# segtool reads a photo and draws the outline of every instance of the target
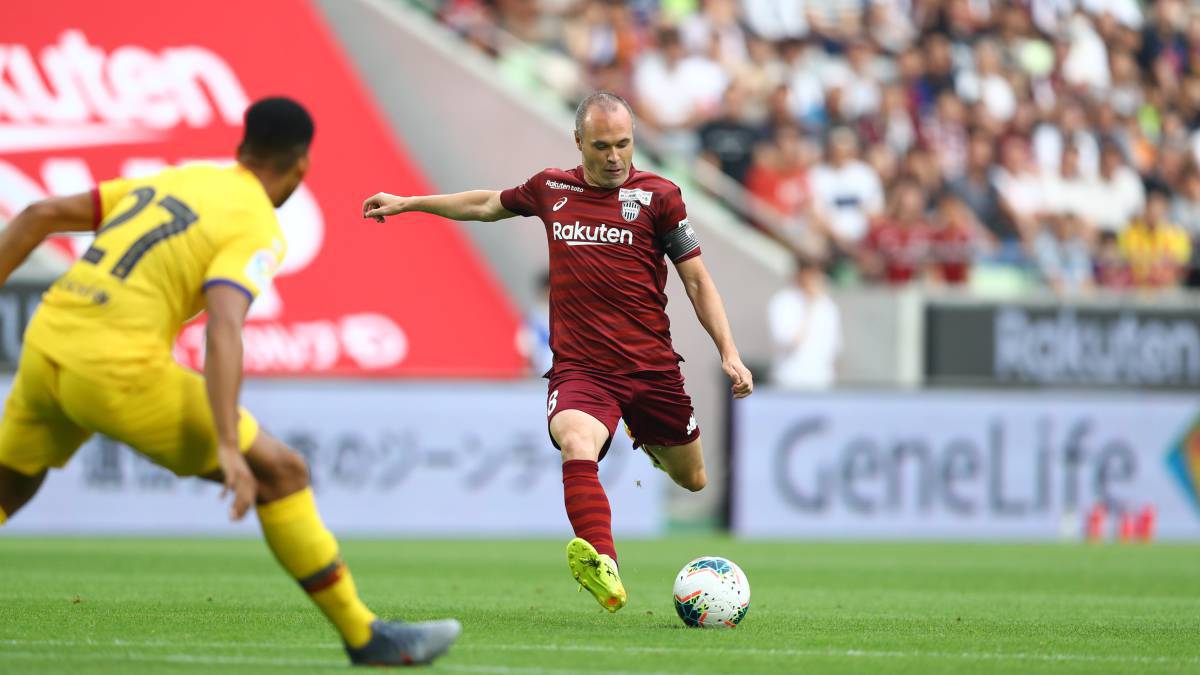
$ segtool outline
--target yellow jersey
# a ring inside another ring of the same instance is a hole
[[[1185,230],[1176,225],[1164,222],[1152,228],[1140,219],[1132,223],[1119,234],[1118,248],[1129,264],[1134,284],[1138,286],[1169,286],[1177,283],[1191,257],[1191,243]]]
[[[272,204],[259,179],[242,166],[194,165],[170,168],[142,179],[120,179],[103,182],[93,192],[98,231],[92,247],[46,292],[24,339],[63,367],[108,380],[126,380],[172,363],[172,345],[183,324],[205,308],[205,289],[215,284],[227,284],[244,292],[251,300],[269,284],[285,255],[285,241]]]

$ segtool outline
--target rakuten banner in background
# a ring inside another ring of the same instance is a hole
[[[764,390],[735,405],[732,512],[736,533],[754,537],[1031,539],[1078,538],[1086,511],[1101,503],[1109,513],[1138,513],[1148,506],[1156,508],[1158,536],[1173,539],[1200,539],[1200,397],[1134,393],[1103,395],[958,392],[920,393],[843,393],[809,396]]]
[[[266,95],[290,95],[305,104],[314,115],[317,128],[310,177],[280,212],[290,249],[274,288],[256,300],[246,332],[246,369],[255,374],[463,376],[514,376],[523,368],[515,343],[518,316],[454,224],[420,214],[382,225],[361,220],[361,200],[379,190],[408,194],[429,192],[428,184],[387,132],[370,100],[314,10],[301,0],[171,2],[131,0],[116,3],[40,0],[25,11],[9,11],[0,23],[0,222],[41,196],[83,192],[107,177],[144,175],[172,163],[194,160],[229,161],[240,136],[243,111],[250,101]],[[193,326],[182,333],[176,353],[186,365],[201,366],[203,329]],[[82,238],[54,243],[66,264],[89,244]]]
[[[267,428],[307,456],[322,516],[335,532],[424,536],[492,535],[499,536],[571,536],[562,501],[561,460],[546,438],[544,385],[528,384],[498,386],[321,382],[249,383],[244,401]],[[258,531],[253,514],[243,523],[229,525],[218,485],[196,479],[182,480],[107,439],[92,438],[61,471],[53,471],[31,504],[7,523],[4,530],[28,532],[214,534]],[[621,433],[600,468],[612,504],[614,529],[619,536],[649,536],[661,531],[663,478]],[[0,389],[7,396],[8,381]]]

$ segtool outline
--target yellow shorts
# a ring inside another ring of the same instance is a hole
[[[204,475],[217,470],[216,433],[203,377],[174,363],[139,376],[128,384],[116,385],[59,367],[39,350],[25,344],[0,425],[0,464],[30,476],[52,467],[62,467],[93,432],[101,433],[128,445],[157,464],[181,476]],[[244,453],[258,434],[259,423],[242,407],[238,426],[239,444]]]

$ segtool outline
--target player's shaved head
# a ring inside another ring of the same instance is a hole
[[[585,122],[589,113],[594,108],[606,112],[614,112],[622,108],[627,111],[631,120],[633,119],[633,112],[627,101],[616,94],[606,91],[599,91],[589,95],[581,102],[577,108],[575,120],[575,133],[582,138]]]
[[[245,163],[253,163],[280,171],[286,171],[301,158],[307,155],[314,133],[314,123],[306,109],[296,101],[283,97],[271,97],[258,100],[247,109],[244,116],[244,131],[242,140],[238,148],[238,157]]]
[[[581,152],[586,180],[593,185],[612,188],[622,184],[629,176],[633,152],[633,115],[629,105],[624,99],[610,92],[601,91],[592,94],[583,100],[577,109],[576,120],[575,142]]]

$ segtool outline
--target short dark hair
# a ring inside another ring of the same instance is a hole
[[[248,107],[244,116],[244,134],[238,149],[238,158],[265,164],[277,170],[285,170],[307,153],[314,134],[314,124],[309,112],[299,103],[287,97],[269,97],[258,100]]]
[[[634,116],[630,105],[625,99],[614,93],[607,91],[598,91],[591,94],[581,101],[577,108],[575,122],[575,131],[582,138],[584,121],[590,109],[594,106],[610,111],[618,106],[624,107],[629,113],[632,121]]]

